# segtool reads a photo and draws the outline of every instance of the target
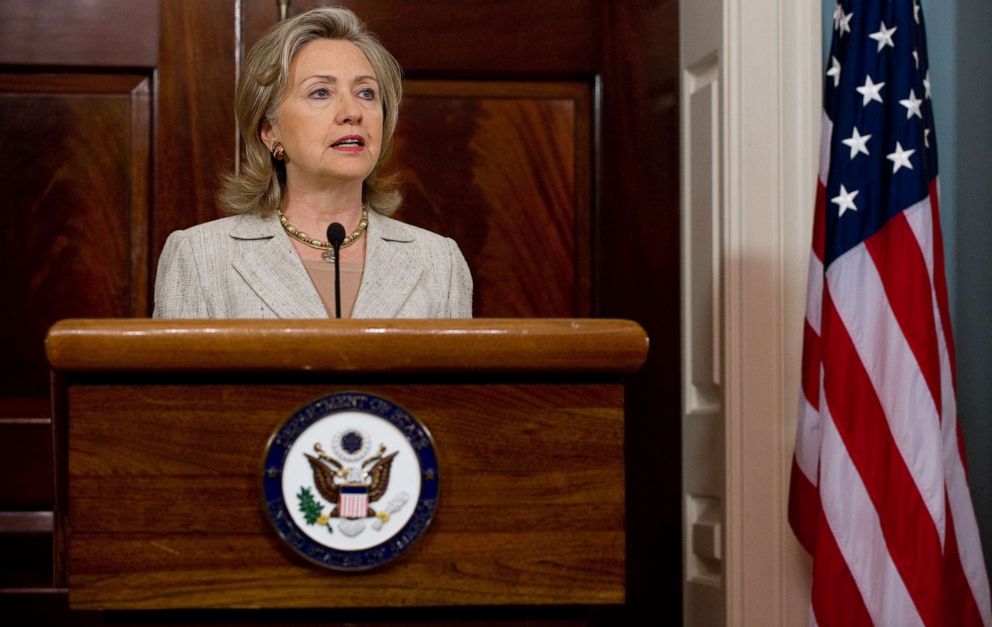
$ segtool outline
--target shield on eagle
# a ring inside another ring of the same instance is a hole
[[[340,516],[346,518],[351,519],[366,518],[368,510],[368,486],[360,484],[345,484],[340,487],[339,500],[338,507]]]

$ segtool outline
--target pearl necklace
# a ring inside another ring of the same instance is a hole
[[[307,233],[300,231],[290,223],[280,209],[277,209],[277,214],[280,222],[287,235],[296,240],[312,248],[323,250],[322,259],[329,262],[334,262],[333,248],[330,243],[314,238],[310,237]],[[362,237],[368,226],[368,207],[362,206],[362,216],[355,231],[345,237],[340,247],[342,249],[347,247]]]

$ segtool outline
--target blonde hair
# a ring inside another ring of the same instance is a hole
[[[402,71],[397,61],[366,28],[364,23],[351,11],[343,8],[319,8],[304,13],[276,25],[265,34],[250,51],[238,81],[236,97],[236,116],[245,148],[241,171],[227,176],[218,195],[221,208],[229,213],[248,213],[271,214],[279,207],[285,182],[285,165],[272,156],[260,136],[261,127],[285,95],[291,62],[305,45],[317,39],[345,40],[362,50],[374,70],[379,86],[383,111],[383,133],[382,150],[375,167],[363,183],[363,202],[378,213],[389,215],[399,207],[401,196],[394,177],[385,177],[379,173],[380,166],[387,160],[398,118],[398,110],[402,95]]]

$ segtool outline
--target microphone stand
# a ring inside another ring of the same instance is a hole
[[[340,223],[334,222],[329,225],[327,229],[327,241],[332,247],[334,255],[334,272],[335,304],[336,318],[340,320],[341,316],[340,272],[339,263],[340,248],[345,237],[345,232],[343,227]]]

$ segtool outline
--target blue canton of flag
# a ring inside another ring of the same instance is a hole
[[[886,2],[845,2],[838,4],[834,14],[835,27],[824,94],[824,108],[833,125],[827,195],[832,205],[827,212],[825,261],[827,265],[847,250],[877,232],[889,218],[928,196],[928,183],[939,175],[925,34],[919,3],[906,0]]]

